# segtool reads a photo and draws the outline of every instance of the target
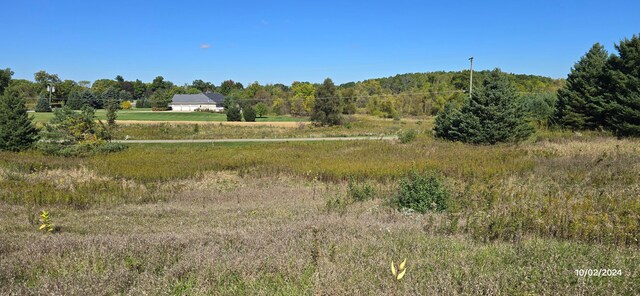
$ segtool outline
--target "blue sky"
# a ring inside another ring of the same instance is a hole
[[[279,83],[290,84],[293,80],[319,82],[330,76],[337,84],[410,72],[446,71],[468,69],[468,57],[475,56],[474,69],[489,69],[499,67],[508,72],[542,75],[558,78],[565,77],[574,63],[597,41],[613,53],[615,42],[640,32],[640,1],[367,1],[103,1],[22,0],[3,1],[0,16],[4,27],[0,47],[0,68],[11,67],[15,78],[33,79],[33,73],[40,70],[58,74],[62,79],[93,80],[121,75],[126,79],[150,81],[158,74],[179,85],[200,79],[218,84],[227,78],[242,82]]]

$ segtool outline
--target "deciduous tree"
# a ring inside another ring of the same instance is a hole
[[[340,99],[337,94],[335,85],[330,78],[326,78],[323,83],[316,91],[316,97],[311,117],[311,120],[319,123],[323,125],[337,125],[341,124],[342,118],[342,112],[340,104]]]

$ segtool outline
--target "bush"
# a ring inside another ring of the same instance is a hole
[[[129,101],[125,101],[121,103],[121,109],[126,110],[128,110],[132,108],[132,103]]]
[[[348,195],[352,200],[357,201],[362,201],[371,200],[375,198],[376,192],[375,188],[369,183],[356,183],[355,181],[351,180],[348,185]]]
[[[151,106],[150,101],[144,98],[141,98],[135,101],[135,107],[138,108],[151,108]]]
[[[255,110],[252,106],[248,105],[244,108],[243,109],[243,116],[246,122],[255,122],[256,118],[256,114]]]
[[[240,111],[240,108],[234,105],[232,105],[226,108],[227,121],[241,121],[242,119],[242,115]]]
[[[40,133],[41,141],[37,143],[37,148],[47,154],[66,156],[76,156],[117,151],[124,150],[124,145],[108,142],[111,137],[107,128],[100,122],[96,122],[95,111],[91,107],[85,106],[81,112],[76,112],[67,107],[54,110],[54,116],[44,127]]]
[[[419,174],[418,172],[414,171],[400,181],[399,195],[397,196],[396,203],[399,208],[408,208],[416,211],[422,213],[429,211],[435,211],[440,212],[447,209],[449,201],[449,194],[443,183],[438,175],[434,173]]]
[[[35,107],[35,112],[50,112],[52,111],[51,106],[48,100],[48,99],[42,97],[40,98],[39,98],[36,106]]]
[[[408,130],[399,132],[398,137],[401,143],[405,144],[411,142],[415,140],[417,136],[417,131],[414,129],[410,129]]]

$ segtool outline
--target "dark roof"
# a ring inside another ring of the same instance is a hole
[[[197,104],[216,104],[216,102],[215,102],[205,95],[201,93],[199,94],[177,94],[173,96],[172,100],[172,104],[180,105]]]
[[[218,104],[220,104],[224,103],[225,97],[221,93],[215,92],[206,92],[205,95],[214,102]]]

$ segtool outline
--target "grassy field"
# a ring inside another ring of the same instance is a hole
[[[205,122],[210,121],[219,122],[226,121],[226,115],[218,113],[196,112],[175,112],[171,111],[157,112],[153,112],[149,109],[134,109],[130,110],[119,110],[117,120],[160,121],[200,121]],[[291,121],[295,122],[300,121],[308,121],[308,118],[302,118],[287,116],[265,116],[267,117],[256,118],[256,122],[274,122]],[[43,123],[49,120],[53,117],[53,113],[32,113],[36,122]],[[101,109],[96,111],[96,116],[101,120],[105,120],[106,111]]]
[[[416,142],[405,144],[383,141],[357,142],[192,144],[132,145],[124,152],[80,158],[49,157],[33,152],[0,154],[0,294],[223,294],[301,295],[517,294],[633,294],[640,290],[640,146],[639,140],[621,140],[596,134],[585,135],[544,133],[521,145],[472,146],[433,140],[424,124],[411,121],[405,124],[382,121],[373,130],[384,133],[408,127],[422,130]],[[451,195],[446,212],[421,214],[394,209],[389,202],[398,193],[398,180],[412,171],[437,170]],[[361,202],[350,199],[347,183],[368,184],[375,189],[375,199]],[[37,212],[49,209],[59,233],[44,235],[38,232]],[[575,275],[575,269],[621,269],[621,276],[583,277]],[[407,259],[407,276],[399,282],[394,281],[389,270],[390,261]]]

